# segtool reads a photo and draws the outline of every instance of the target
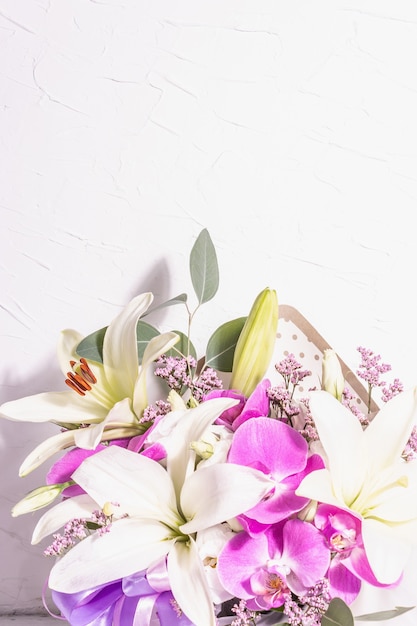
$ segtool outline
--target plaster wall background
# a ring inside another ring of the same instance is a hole
[[[69,326],[86,334],[107,324],[136,293],[153,291],[157,303],[186,291],[193,298],[187,258],[200,229],[208,228],[216,248],[220,267],[220,289],[215,299],[203,307],[194,324],[194,339],[201,353],[212,330],[228,319],[246,314],[258,292],[266,286],[276,288],[281,302],[296,306],[352,368],[358,363],[357,345],[365,345],[380,353],[407,386],[417,383],[415,312],[416,307],[417,107],[417,4],[412,0],[211,0],[0,0],[0,273],[0,402],[43,391],[65,389],[54,353],[58,332]],[[11,520],[10,507],[30,489],[43,483],[44,467],[25,479],[18,479],[18,468],[25,455],[55,427],[1,422],[0,614],[43,612],[40,591],[51,565],[29,541],[38,514]],[[172,309],[158,320],[163,330],[186,323],[180,311]],[[395,621],[405,625],[409,616]]]

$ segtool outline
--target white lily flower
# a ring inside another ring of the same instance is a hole
[[[326,468],[312,472],[304,478],[296,492],[297,495],[337,506],[351,511],[362,518],[362,536],[369,563],[378,581],[390,585],[398,580],[407,562],[411,542],[416,542],[417,526],[417,463],[402,461],[401,456],[417,417],[417,388],[397,395],[384,406],[364,431],[356,417],[330,394],[324,391],[312,392],[310,402],[310,409],[326,454]]]
[[[58,348],[58,358],[67,383],[71,390],[64,392],[48,392],[30,396],[3,404],[0,408],[0,413],[10,420],[37,422],[49,421],[64,425],[83,425],[83,428],[67,431],[42,443],[23,464],[20,475],[26,474],[53,453],[71,445],[93,450],[100,441],[105,430],[123,427],[128,430],[127,437],[137,433],[138,421],[147,405],[146,382],[146,372],[152,362],[176,343],[179,337],[171,332],[162,334],[152,339],[146,347],[141,365],[138,360],[136,330],[137,322],[149,307],[153,299],[152,293],[145,293],[134,298],[108,326],[103,340],[103,363],[88,363],[76,354],[76,348],[83,338],[78,332],[71,330],[62,331]]]
[[[145,569],[166,554],[168,575],[174,597],[183,611],[196,626],[216,626],[215,616],[208,582],[195,540],[198,533],[248,510],[271,490],[273,482],[259,470],[233,464],[221,463],[196,471],[189,467],[193,453],[188,443],[235,402],[220,397],[183,412],[183,420],[187,422],[187,428],[182,423],[179,430],[185,437],[178,450],[167,459],[167,471],[155,461],[117,446],[111,446],[85,460],[72,476],[88,495],[73,503],[72,507],[101,508],[108,502],[117,502],[118,519],[114,520],[108,533],[100,536],[94,534],[82,541],[56,562],[50,573],[49,584],[51,589],[66,593],[72,593],[104,584]],[[46,513],[39,522],[32,541],[40,541],[45,535],[58,529],[54,519],[62,526],[64,501]]]

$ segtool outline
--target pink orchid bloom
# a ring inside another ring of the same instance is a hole
[[[282,523],[276,524],[260,535],[252,537],[244,531],[237,534],[225,545],[218,558],[217,568],[220,581],[225,589],[237,597],[244,599],[251,610],[265,610],[282,606],[291,593],[302,595],[320,579],[324,577],[329,566],[330,554],[325,538],[321,532],[311,524],[297,519],[292,519]]]
[[[266,379],[258,384],[252,394],[247,398],[238,391],[234,390],[214,390],[205,396],[205,400],[217,397],[226,397],[238,400],[238,404],[223,412],[216,421],[215,424],[223,425],[234,431],[242,424],[252,417],[268,416],[269,412],[269,400],[267,395],[267,391],[271,386],[270,380]]]
[[[340,509],[332,505],[320,504],[317,510],[314,521],[316,527],[322,531],[327,540],[330,549],[334,554],[329,569],[328,576],[330,587],[330,592],[333,597],[340,597],[348,604],[352,603],[359,593],[362,579],[375,587],[397,586],[398,581],[392,585],[384,585],[377,580],[369,564],[363,543],[361,531],[361,518],[348,511]]]
[[[249,511],[242,518],[243,526],[251,533],[264,531],[267,526],[285,519],[304,508],[309,502],[308,498],[297,496],[295,492],[303,478],[310,472],[324,467],[324,463],[320,456],[316,455],[308,457],[308,444],[300,434],[285,423],[265,417],[259,417],[255,419],[250,419],[241,425],[235,433],[228,457],[228,462],[244,465],[257,469],[270,476],[276,483],[270,494]]]

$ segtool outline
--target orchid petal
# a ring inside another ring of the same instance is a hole
[[[230,462],[253,466],[261,460],[267,463],[268,471],[273,475],[277,482],[290,475],[300,472],[305,467],[308,448],[307,442],[299,433],[282,422],[265,417],[259,417],[245,422],[239,427],[235,433],[228,458]]]
[[[154,520],[131,518],[122,518],[112,524],[108,533],[91,535],[75,546],[64,556],[56,562],[50,573],[49,580],[49,588],[65,593],[72,593],[99,586],[111,581],[130,575],[147,568],[154,561],[167,554],[175,540],[166,525]]]
[[[378,413],[376,418],[369,424],[364,433],[364,438],[368,445],[368,449],[373,451],[369,462],[375,473],[398,460],[401,456],[412,430],[413,426],[417,420],[417,386],[407,391],[402,392],[385,404]]]
[[[356,547],[351,551],[350,555],[340,555],[340,557],[336,557],[332,560],[331,568],[336,560],[340,558],[343,565],[348,571],[360,581],[365,581],[374,586],[381,587],[386,587],[385,583],[380,583],[376,578],[371,568],[364,548],[361,545],[360,547]]]
[[[361,580],[354,575],[350,570],[345,567],[345,563],[346,559],[341,560],[336,556],[332,561],[329,569],[328,576],[332,597],[339,597],[346,603],[350,605],[357,596],[361,588]]]
[[[326,545],[324,535],[312,524],[296,519],[291,519],[285,523],[283,530],[283,536],[284,548],[281,557],[282,562],[291,569],[296,578],[287,577],[287,582],[295,593],[303,593],[303,587],[293,588],[297,584],[296,579],[298,579],[304,588],[313,586],[316,582],[325,575],[330,564],[330,551]],[[270,536],[274,536],[272,527],[269,532]]]
[[[172,332],[166,332],[151,339],[147,345],[144,352],[140,371],[134,387],[133,400],[133,408],[136,415],[140,416],[148,404],[147,398],[146,375],[147,370],[151,363],[155,361],[160,356],[171,349],[179,340],[179,336]]]
[[[213,608],[213,604],[203,566],[194,541],[191,537],[187,543],[177,541],[169,553],[167,561],[168,574],[173,594],[180,608],[195,626],[217,626]]]
[[[88,396],[82,397],[77,395],[74,391],[65,391],[61,392],[46,392],[29,396],[16,400],[4,403],[0,408],[0,413],[7,419],[16,421],[37,422],[73,423],[78,424],[88,422],[98,422],[106,416],[107,410],[103,407],[88,401]]]
[[[238,597],[246,600],[253,597],[250,581],[252,574],[271,558],[268,549],[268,542],[265,534],[260,534],[255,538],[251,538],[246,532],[242,532],[235,535],[232,539],[228,541],[219,555],[217,566],[218,575],[221,583],[227,591]]]
[[[250,468],[229,463],[221,463],[198,470],[188,477],[181,492],[181,508],[188,522],[179,528],[183,532],[189,534],[214,525],[242,513],[251,508],[271,490],[274,484],[272,480],[260,471]]]
[[[100,452],[86,459],[73,474],[73,479],[103,507],[106,502],[117,502],[120,506],[120,514],[138,515],[141,519],[150,518],[157,519],[168,524],[178,524],[175,495],[171,481],[167,473],[161,465],[146,457],[117,446],[110,446]]]
[[[134,388],[138,375],[138,367],[137,338],[136,331],[137,323],[142,314],[147,310],[153,300],[153,294],[145,293],[134,297],[130,302],[109,325],[104,336],[103,347],[103,365],[110,388],[118,389],[119,398],[132,397]]]
[[[317,455],[313,455],[308,458],[305,469],[298,473],[283,479],[280,483],[276,484],[274,493],[270,494],[268,498],[260,502],[251,510],[246,512],[246,516],[254,519],[263,524],[268,524],[275,523],[284,519],[291,517],[292,514],[301,510],[308,504],[308,499],[303,498],[295,493],[304,476],[314,471],[323,467],[323,460]]]
[[[89,518],[94,510],[97,510],[97,504],[88,494],[83,494],[66,499],[48,510],[38,521],[33,532],[31,544],[36,544],[49,535],[54,533],[65,525],[69,520],[77,518]]]

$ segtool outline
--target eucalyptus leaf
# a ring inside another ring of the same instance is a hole
[[[350,609],[343,600],[339,598],[335,598],[331,600],[331,601],[327,610],[323,616],[321,622],[321,626],[354,626],[354,619]]]
[[[151,314],[158,310],[171,306],[179,304],[183,304],[187,302],[187,298],[188,298],[187,294],[184,293],[177,296],[154,307],[147,310],[142,316],[142,317],[146,317],[146,316]]]
[[[216,251],[207,229],[203,229],[200,233],[190,253],[190,274],[194,290],[200,304],[204,303],[212,299],[218,290],[219,282],[219,274]]]
[[[355,620],[362,621],[382,621],[391,619],[409,611],[416,607],[395,607],[395,609],[378,612],[370,614],[361,615],[359,616],[355,616]]]
[[[139,319],[136,329],[137,339],[137,345],[139,362],[142,362],[144,352],[149,341],[160,334],[159,330],[147,323]]]
[[[174,330],[174,331],[180,338],[173,348],[166,352],[167,355],[176,357],[181,355],[188,356],[188,355],[194,357],[197,361],[197,354],[194,346],[190,340],[189,342],[187,335],[186,335],[180,331]]]
[[[101,329],[92,333],[83,339],[78,345],[76,349],[77,354],[87,360],[99,363],[103,363],[103,342],[107,327]],[[137,345],[139,362],[142,361],[144,351],[149,341],[154,337],[159,335],[160,333],[156,328],[145,322],[139,320],[137,324]]]
[[[83,339],[77,346],[76,351],[80,358],[84,358],[89,361],[100,363],[103,363],[103,344],[105,333],[108,327],[104,327],[92,333]]]
[[[237,342],[246,320],[246,317],[242,317],[227,322],[218,327],[214,332],[209,339],[206,350],[206,357],[205,364],[221,372],[232,372],[234,354]]]

